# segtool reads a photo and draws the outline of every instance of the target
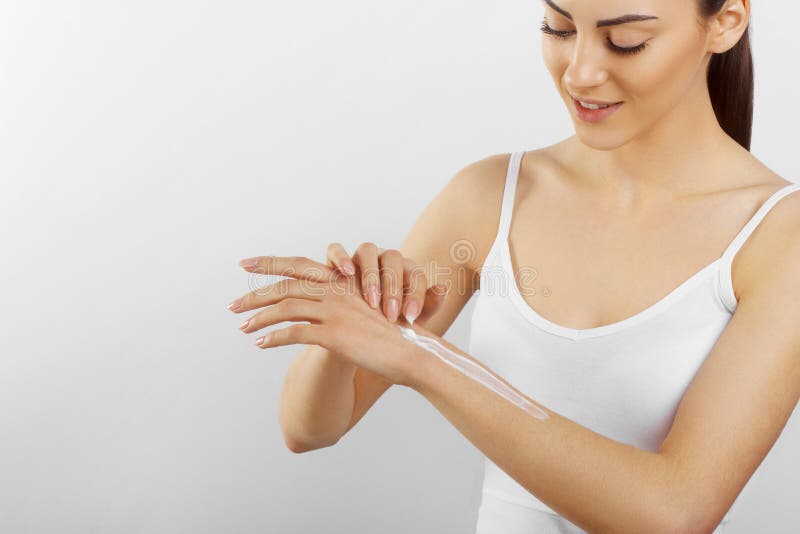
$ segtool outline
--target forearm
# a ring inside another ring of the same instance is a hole
[[[315,345],[307,345],[292,363],[286,374],[281,390],[279,405],[279,419],[286,442],[290,447],[317,448],[330,445],[336,442],[347,429],[352,414],[354,399],[353,378],[357,367],[333,355],[325,348]]]
[[[440,360],[424,349],[415,346],[412,368],[412,387],[433,404],[455,427],[493,462],[522,486],[562,516],[589,532],[613,533],[678,532],[682,523],[677,515],[681,509],[673,482],[675,470],[667,458],[605,437],[562,416],[524,395],[529,400],[548,415],[544,419],[535,417],[493,391]],[[439,338],[443,345],[484,368],[478,361]]]

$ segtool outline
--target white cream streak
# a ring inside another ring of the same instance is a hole
[[[413,329],[399,325],[403,337],[426,350],[447,364],[513,403],[534,417],[543,420],[548,419],[549,415],[543,410],[515,391],[483,367],[445,347],[435,339],[417,334]]]

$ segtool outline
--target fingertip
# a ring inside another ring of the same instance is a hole
[[[258,262],[259,258],[257,257],[253,257],[249,258],[243,259],[239,261],[239,266],[245,269],[251,268],[255,266]]]
[[[418,317],[419,313],[419,305],[416,300],[412,300],[408,302],[405,308],[405,312],[404,314],[408,322],[413,324],[413,321]]]

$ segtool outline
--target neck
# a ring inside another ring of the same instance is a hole
[[[727,135],[717,121],[705,82],[694,84],[694,88],[684,96],[683,101],[649,128],[646,132],[611,150],[598,150],[585,145],[575,135],[567,141],[571,149],[576,151],[574,161],[581,161],[582,175],[597,194],[611,201],[621,209],[640,209],[651,200],[657,202],[665,197],[674,198],[721,187],[725,176],[720,176],[724,156],[732,153],[733,145],[745,150]]]

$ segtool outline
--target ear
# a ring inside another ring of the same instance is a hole
[[[710,19],[709,47],[708,51],[712,53],[723,53],[729,50],[735,46],[748,27],[750,18],[750,0],[729,0],[715,16]]]

